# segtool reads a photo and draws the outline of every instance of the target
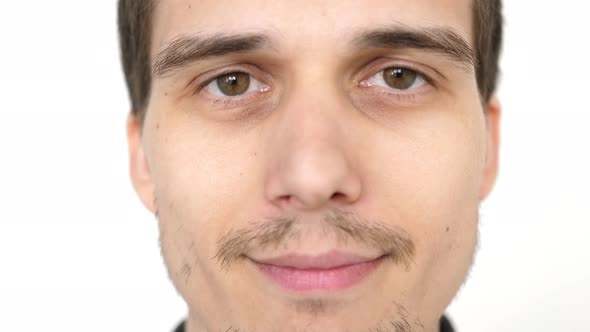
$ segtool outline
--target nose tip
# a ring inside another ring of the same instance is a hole
[[[349,163],[334,146],[331,151],[319,151],[312,146],[292,154],[282,161],[282,167],[278,167],[271,176],[267,192],[271,201],[282,208],[289,208],[297,210],[315,210],[330,205],[344,205],[353,203],[359,198],[361,191],[361,185],[360,180]]]

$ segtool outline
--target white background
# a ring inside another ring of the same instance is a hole
[[[169,331],[185,314],[185,307],[168,280],[159,253],[156,222],[139,203],[128,181],[124,123],[129,106],[118,56],[115,1],[43,0],[16,1],[0,1],[0,331]],[[505,4],[506,37],[500,93],[504,108],[501,174],[495,191],[482,208],[481,243],[476,263],[468,281],[448,311],[461,332],[524,331],[589,331],[590,299],[590,82],[590,27],[587,2],[573,0],[551,1],[507,0]]]

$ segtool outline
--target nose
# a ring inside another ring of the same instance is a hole
[[[310,98],[295,98],[303,102],[292,102],[280,108],[278,124],[273,130],[269,153],[270,159],[269,168],[266,175],[265,192],[269,201],[276,206],[284,210],[308,211],[331,207],[344,207],[357,201],[361,195],[361,179],[354,166],[354,144],[349,144],[351,137],[346,135],[344,121],[336,112],[310,100]]]

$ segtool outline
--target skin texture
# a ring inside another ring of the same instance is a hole
[[[445,26],[472,43],[470,0],[258,1],[208,1],[160,0],[154,16],[153,56],[180,35],[207,35],[234,33],[264,33],[270,36],[272,48],[202,59],[161,77],[155,77],[144,123],[130,115],[128,123],[130,170],[134,187],[145,206],[157,216],[161,232],[162,251],[171,279],[189,306],[188,331],[430,331],[438,331],[438,320],[466,278],[476,248],[479,204],[489,193],[496,177],[500,109],[495,99],[481,105],[474,72],[437,53],[415,49],[355,48],[350,41],[357,31],[387,26],[427,27]],[[384,254],[385,247],[362,236],[376,229],[397,230],[413,244],[409,261],[386,260],[360,284],[339,292],[294,293],[279,288],[263,276],[244,255],[255,258],[269,258],[291,253],[316,255],[335,250],[374,257]],[[234,99],[212,95],[210,90],[199,87],[227,69],[247,72],[268,89],[249,92]],[[432,78],[417,88],[399,92],[386,87],[362,84],[382,70],[396,65],[414,68]],[[293,224],[266,244],[246,230],[263,228],[290,219]],[[358,223],[357,236],[337,231],[329,216],[350,216],[348,223]],[[241,247],[228,247],[228,235],[251,236]],[[225,265],[217,258],[221,248],[234,250]]]

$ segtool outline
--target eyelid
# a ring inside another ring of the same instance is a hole
[[[195,93],[199,93],[211,83],[221,76],[232,73],[238,72],[247,74],[259,82],[265,87],[267,87],[266,92],[270,87],[270,75],[264,73],[261,69],[254,65],[248,64],[235,64],[208,71],[198,76],[189,83],[189,85],[194,87]],[[230,98],[240,98],[238,96]]]
[[[271,88],[267,85],[266,85],[252,75],[244,72],[239,72],[247,75],[251,78],[248,84],[248,90],[241,94],[233,96],[228,96],[223,94],[217,85],[217,81],[219,78],[232,73],[239,73],[234,71],[226,74],[222,74],[217,76],[211,80],[204,86],[202,90],[205,90],[209,93],[213,95],[217,98],[225,98],[232,99],[239,98],[251,93],[256,92],[263,92],[267,91]]]
[[[405,89],[397,89],[393,87],[388,86],[382,74],[387,68],[380,71],[366,80],[359,83],[359,86],[364,87],[380,86],[386,89],[391,90],[397,93],[411,93],[415,91],[420,89],[423,85],[428,84],[427,80],[424,75],[418,72],[408,68],[400,67],[398,68],[403,68],[406,70],[410,70],[416,72],[416,79],[409,88]],[[383,84],[379,84],[378,85],[379,81],[383,81]],[[417,84],[419,85],[416,87],[412,87]]]
[[[381,58],[372,62],[363,69],[361,71],[358,77],[361,78],[355,80],[357,86],[363,87],[370,78],[389,68],[396,67],[407,69],[416,72],[425,82],[427,84],[436,89],[438,85],[437,75],[441,75],[436,70],[401,59],[387,58]],[[398,91],[398,93],[408,93],[401,90],[396,90],[392,88],[391,91]]]
[[[272,83],[271,76],[259,67],[255,65],[246,63],[236,63],[223,66],[207,71],[196,76],[188,85],[188,91],[189,95],[197,98],[209,104],[214,108],[219,110],[223,109],[228,111],[235,108],[241,108],[263,98],[266,100],[268,96],[267,92],[272,90]],[[216,95],[211,93],[206,90],[207,86],[221,76],[238,72],[250,75],[252,79],[257,80],[261,86],[260,90],[250,91],[243,94],[234,96]]]

